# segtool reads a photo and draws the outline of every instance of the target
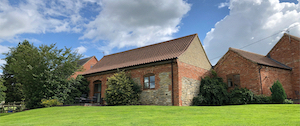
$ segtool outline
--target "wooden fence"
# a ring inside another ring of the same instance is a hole
[[[25,109],[25,105],[24,102],[9,102],[6,104],[0,104],[0,112],[3,113],[8,113],[13,112],[11,113],[22,111]]]

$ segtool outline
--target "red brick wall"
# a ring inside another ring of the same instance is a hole
[[[257,64],[250,61],[246,59],[234,52],[230,50],[219,60],[219,61],[215,67],[214,70],[217,72],[218,76],[222,77],[224,82],[228,83],[227,82],[227,78],[226,76],[230,74],[240,74],[240,87],[245,87],[249,89],[255,93],[256,94],[260,94],[261,92],[261,88],[259,74],[259,67]],[[228,88],[231,89],[233,88]]]
[[[273,84],[275,81],[279,80],[282,84],[285,90],[288,97],[289,98],[291,98],[293,94],[292,90],[291,79],[291,71],[289,70],[282,69],[271,67],[265,66],[261,66],[256,63],[253,62],[246,59],[232,51],[228,51],[215,67],[214,70],[217,72],[218,76],[222,77],[225,83],[227,83],[227,75],[232,74],[240,74],[240,87],[249,89],[255,93],[255,94],[259,94],[263,93],[265,95],[270,96],[271,94],[270,88]],[[234,88],[235,87],[230,87],[229,90]],[[260,72],[259,74],[259,70],[260,68]]]
[[[75,78],[78,76],[78,75],[83,73],[91,68],[91,66],[95,65],[98,61],[97,60],[94,56],[93,58],[91,58],[88,62],[83,65],[83,70],[81,71],[76,72],[70,77]]]
[[[161,81],[159,77],[159,74],[165,72],[171,72],[171,63],[167,63],[169,64],[157,65],[140,68],[129,70],[126,72],[130,72],[132,78],[139,78],[141,83],[140,83],[142,87],[143,90],[143,78],[145,74],[151,73],[155,74],[155,89],[147,89],[150,90],[157,90],[160,88],[158,83]],[[97,80],[99,80],[103,83],[102,84],[101,96],[103,99],[105,90],[107,88],[106,84],[107,78],[113,75],[113,73],[110,74],[98,75],[96,75],[91,77],[87,77],[88,81],[90,82],[89,86],[90,90],[89,97],[92,97],[94,93],[94,86],[93,82]],[[173,63],[173,78],[174,92],[178,92],[179,91],[175,89],[178,87],[177,63]],[[174,100],[174,105],[178,105],[178,99],[177,101],[176,98]],[[172,85],[169,86],[169,91],[172,91]],[[177,97],[178,93],[174,93],[174,97]],[[171,75],[170,73],[169,79],[171,79]]]
[[[191,103],[190,103],[195,94],[192,93],[195,91],[189,92],[185,92],[190,95],[192,96],[181,97],[183,93],[184,93],[182,89],[185,88],[195,88],[193,87],[185,87],[183,86],[188,86],[182,82],[183,78],[184,77],[195,80],[201,81],[201,78],[203,78],[206,76],[210,75],[210,71],[202,68],[198,67],[182,62],[181,63],[178,59],[177,61],[178,65],[178,85],[180,87],[176,87],[178,88],[178,94],[176,95],[176,99],[178,99],[178,106],[182,106],[182,105],[186,106],[187,105],[191,105]],[[189,102],[184,104],[183,105],[183,100],[185,100],[185,102]],[[200,84],[200,81],[199,83],[197,82],[199,85],[196,87],[199,88]],[[199,90],[200,89],[195,89],[195,90]],[[181,99],[184,98],[186,99]],[[190,89],[189,91],[191,91]],[[197,93],[196,95],[198,95]]]
[[[290,37],[290,39],[288,35],[284,35],[279,41],[273,48],[269,53],[270,57],[292,68],[292,81],[291,79],[292,87],[293,91],[292,89],[293,94],[292,98],[296,99],[300,99],[300,44],[299,40],[295,39],[292,37]]]
[[[263,66],[261,70],[261,75],[263,90],[263,94],[269,96],[272,94],[270,90],[275,81],[279,80],[284,88],[288,98],[291,98],[293,95],[294,94],[292,89],[291,80],[291,71],[289,70],[280,69],[271,67]]]
[[[93,97],[94,93],[94,83],[92,82],[99,80],[101,81],[101,98],[103,98],[105,93],[104,94],[106,87],[107,89],[106,81],[107,83],[107,78],[113,75],[114,74],[105,74],[103,75],[98,75],[90,77],[87,77],[87,81],[88,80],[90,84],[89,85],[90,93],[89,91],[89,96],[90,98]]]

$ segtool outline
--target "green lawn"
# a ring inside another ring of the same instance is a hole
[[[300,105],[294,104],[270,104],[268,105],[250,105],[216,106],[192,106],[188,107],[168,106],[98,106],[86,107],[80,106],[56,107],[37,109],[0,116],[0,125],[5,126],[14,125],[12,126],[31,125],[77,125],[81,126],[86,125],[101,125],[105,126],[116,125],[159,125],[222,125],[275,125],[283,126],[281,125],[300,125]]]

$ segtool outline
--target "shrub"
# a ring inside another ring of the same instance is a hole
[[[252,91],[251,91],[246,88],[236,88],[238,87],[234,88],[235,89],[231,90],[229,97],[230,99],[230,103],[228,104],[246,104],[253,100],[254,95]]]
[[[272,97],[270,96],[258,95],[254,95],[253,100],[249,103],[258,104],[268,104],[272,103]]]
[[[50,107],[60,105],[62,105],[62,103],[61,103],[56,99],[52,99],[46,100],[48,99],[42,99],[41,101],[41,105],[45,106],[46,107]]]
[[[112,76],[108,78],[107,85],[108,86],[106,90],[105,91],[105,96],[104,100],[106,101],[108,105],[130,105],[139,104],[139,98],[141,91],[141,87],[134,82],[133,79],[131,79],[130,75],[125,73],[126,72],[122,71],[117,73],[116,73]]]
[[[283,103],[286,104],[293,104],[293,101],[290,99],[285,99]]]
[[[212,71],[212,73],[213,77],[206,77],[201,80],[200,88],[198,96],[198,98],[195,98],[195,101],[193,105],[223,105],[227,103],[228,103],[229,99],[228,97],[227,86],[223,81],[222,78],[218,77],[215,71]],[[203,100],[200,99],[203,97]]]
[[[200,96],[197,96],[193,98],[192,105],[199,105],[203,104],[204,98],[201,94]]]
[[[284,101],[287,97],[283,87],[282,88],[282,84],[277,80],[270,89],[272,93],[271,95],[272,97],[272,101],[275,103],[284,103]]]

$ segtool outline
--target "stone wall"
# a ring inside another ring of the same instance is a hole
[[[188,106],[192,104],[192,101],[193,97],[198,95],[199,91],[200,83],[201,79],[205,77],[210,75],[210,71],[193,65],[188,64],[183,62],[177,61],[178,65],[178,72],[179,84],[178,82],[179,88],[179,106]]]
[[[156,83],[159,85],[159,88],[155,90],[144,90],[142,91],[140,99],[141,99],[141,104],[159,105],[172,105],[172,98],[171,93],[173,93],[169,90],[169,86],[171,86],[171,79],[169,78],[171,73],[172,72],[161,72],[163,73],[159,73],[159,75],[160,81]],[[140,82],[140,78],[134,78],[135,82],[141,85],[143,84]]]
[[[155,65],[128,70],[125,72],[129,72],[134,81],[138,84],[141,85],[142,90],[141,97],[141,102],[142,104],[153,105],[172,105],[172,82],[171,67],[171,63],[166,63],[168,64],[156,65]],[[102,83],[101,97],[105,97],[105,89],[107,88],[106,81],[107,83],[107,78],[113,75],[115,73],[110,73],[108,74],[98,75],[92,76],[87,78],[90,83],[89,88],[90,86],[90,92],[89,97],[93,96],[93,92],[94,86],[93,82],[99,79]],[[144,75],[148,74],[152,72],[155,76],[155,88],[153,89],[145,89],[143,88],[144,84],[143,85],[144,79]],[[177,64],[173,62],[173,83],[174,87],[177,87],[178,83],[177,74]],[[179,104],[174,101],[174,105]]]
[[[182,81],[182,97],[181,95],[182,102],[182,106],[188,106],[192,105],[192,99],[198,95],[199,93],[200,82],[201,81],[192,79],[184,77],[183,76],[181,83]]]

